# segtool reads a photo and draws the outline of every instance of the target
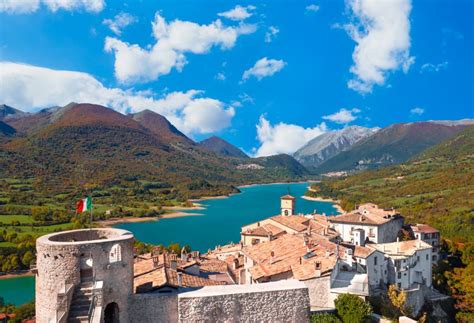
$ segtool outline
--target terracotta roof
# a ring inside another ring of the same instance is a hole
[[[281,199],[286,199],[295,200],[296,198],[291,195],[288,194],[283,196],[282,195]]]
[[[269,277],[274,275],[288,272],[292,276],[296,274],[293,271],[294,268],[299,279],[307,279],[313,277],[315,272],[310,265],[306,266],[300,266],[309,263],[313,264],[318,261],[327,265],[327,269],[332,269],[334,265],[331,265],[336,259],[335,253],[337,245],[329,241],[324,237],[317,235],[312,235],[309,237],[304,237],[300,235],[286,234],[274,240],[245,247],[243,251],[245,255],[252,259],[257,264],[249,269],[253,279],[259,279],[263,277]],[[305,238],[308,243],[305,245]]]
[[[418,224],[414,225],[411,225],[411,228],[413,232],[428,233],[439,233],[439,230],[436,229],[428,225],[424,224]]]
[[[223,273],[227,272],[227,264],[225,261],[217,259],[205,259],[200,261],[200,270],[206,272],[210,272],[217,273],[215,272]]]
[[[274,225],[273,225],[269,223],[250,229],[246,231],[242,232],[242,235],[246,235],[259,236],[266,237],[270,235],[275,236],[285,232],[283,229],[279,228]]]
[[[394,256],[406,256],[413,255],[416,251],[420,250],[431,249],[432,246],[425,242],[421,240],[410,240],[406,241],[395,242],[382,244],[373,244],[369,245],[369,246],[378,250],[386,254]]]
[[[308,228],[307,227],[309,222],[309,219],[303,216],[299,216],[293,215],[288,216],[278,215],[279,216],[274,216],[270,218],[270,219],[275,221],[289,228],[299,232],[303,231]]]
[[[360,258],[364,258],[364,259],[368,257],[377,250],[368,247],[360,246],[354,246],[354,250],[353,253],[354,257]]]
[[[353,212],[331,217],[330,216],[329,221],[339,223],[365,224],[370,225],[380,225],[391,221],[394,219],[400,218],[400,215],[394,210],[385,210],[380,208],[376,205],[371,203],[367,203],[360,206],[355,210]]]
[[[178,272],[180,272],[182,276],[182,287],[197,287],[219,285],[226,284],[228,281],[222,281],[214,280],[204,277],[188,274],[183,271],[183,269],[199,263],[195,261],[187,262],[177,259],[177,269],[172,269],[170,265],[170,261],[167,254],[162,254],[158,256],[159,261],[158,264],[154,264],[153,258],[149,256],[142,257],[142,260],[135,263],[134,266],[134,287],[136,292],[147,292],[157,288],[167,286],[174,287],[178,287]],[[223,261],[212,259],[207,264],[207,269],[210,269],[210,264],[220,262],[221,266],[218,268],[225,270],[223,273],[227,273],[227,264]],[[204,269],[206,269],[206,261],[204,261]],[[220,273],[220,271],[215,271]]]

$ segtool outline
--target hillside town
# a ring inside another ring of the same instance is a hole
[[[387,296],[389,286],[406,294],[406,307],[410,309],[410,316],[417,317],[425,304],[444,300],[448,297],[435,290],[432,285],[432,266],[437,263],[440,238],[438,230],[424,224],[406,225],[403,216],[393,209],[385,210],[371,203],[360,205],[351,212],[333,216],[322,214],[296,214],[296,197],[286,195],[281,197],[281,213],[241,228],[241,242],[218,247],[203,254],[197,251],[187,252],[185,248],[178,254],[163,251],[157,248],[150,253],[139,255],[133,247],[134,236],[129,231],[111,228],[65,231],[40,237],[37,241],[38,263],[34,270],[36,277],[36,322],[155,322],[215,320],[288,321],[301,322],[309,320],[310,313],[324,313],[334,311],[338,295],[351,294],[364,299]],[[408,237],[400,234],[405,228],[411,228]]]

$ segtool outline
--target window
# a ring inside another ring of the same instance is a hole
[[[114,244],[116,245],[113,245],[109,254],[109,263],[112,263],[119,262],[122,260],[121,255],[121,246],[118,244]]]
[[[426,260],[429,260],[429,256],[430,255],[426,254]]]
[[[397,283],[398,288],[401,289],[401,283]]]
[[[400,279],[401,279],[401,272],[398,272],[397,274],[397,278]]]
[[[375,256],[374,259],[374,264],[376,267],[377,263],[377,256]]]
[[[420,261],[420,257],[418,255],[417,257],[417,261],[419,262]]]

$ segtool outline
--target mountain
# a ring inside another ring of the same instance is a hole
[[[348,149],[361,140],[375,133],[380,128],[368,128],[357,126],[350,126],[340,130],[327,132],[311,140],[297,151],[293,154],[295,158],[306,167],[317,167],[325,161]]]
[[[14,133],[15,135],[16,130],[12,127],[2,121],[0,121],[0,137],[8,137],[13,135]]]
[[[356,143],[349,149],[327,160],[317,167],[317,171],[321,173],[333,171],[346,171],[370,169],[404,162],[426,149],[437,144],[446,139],[458,133],[468,127],[468,122],[459,123],[453,122],[452,125],[436,122],[423,122],[400,124],[395,124],[380,130],[368,137]],[[470,123],[474,123],[473,119]]]
[[[219,155],[230,157],[243,158],[248,158],[248,156],[238,148],[224,140],[216,136],[213,136],[198,143],[200,147],[208,151],[213,152]]]
[[[74,103],[67,106],[51,108],[21,118],[22,122],[14,121],[22,127],[22,132],[0,145],[0,177],[33,178],[46,191],[62,192],[84,186],[99,186],[109,188],[135,187],[139,191],[141,183],[160,183],[152,185],[166,188],[168,192],[173,188],[173,197],[179,192],[180,198],[197,197],[204,195],[226,194],[234,191],[233,186],[253,182],[286,181],[299,179],[308,172],[290,156],[284,157],[279,156],[257,161],[263,164],[264,169],[257,171],[238,168],[244,158],[229,158],[200,148],[176,129],[163,117],[152,112],[129,116],[121,114],[111,109],[99,105]]]
[[[7,105],[3,104],[1,104],[0,107],[0,121],[4,121],[8,119],[12,119],[26,115],[27,113],[24,112]]]
[[[149,110],[145,110],[138,113],[132,114],[130,116],[145,128],[147,129],[164,140],[173,143],[177,143],[194,144],[194,142],[181,132],[169,122],[166,118],[159,114]]]
[[[374,170],[360,172],[342,179],[325,179],[319,184],[315,184],[313,188],[316,192],[306,193],[341,200],[341,206],[347,210],[351,210],[355,205],[366,202],[371,202],[379,204],[385,208],[396,208],[407,218],[406,222],[417,223],[426,223],[438,228],[441,232],[442,236],[457,241],[467,241],[474,242],[474,171],[474,126],[467,126],[456,134],[418,154],[404,163]]]
[[[260,165],[266,168],[271,168],[276,169],[282,172],[289,172],[290,174],[305,175],[309,174],[308,170],[295,159],[291,156],[286,154],[280,154],[276,155],[263,157],[251,158],[251,162]]]

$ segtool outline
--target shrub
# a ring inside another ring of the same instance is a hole
[[[328,313],[322,313],[320,314],[312,314],[311,317],[310,322],[313,323],[340,323],[341,321],[336,315]]]
[[[372,312],[371,306],[359,297],[355,295],[349,294],[340,294],[335,301],[335,306],[337,310],[338,315],[344,323],[358,323],[363,322],[368,319]]]

